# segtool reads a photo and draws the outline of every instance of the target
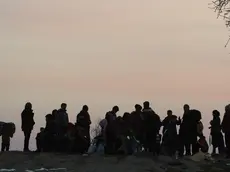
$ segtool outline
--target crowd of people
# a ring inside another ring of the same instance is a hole
[[[138,151],[144,151],[153,153],[153,155],[165,154],[171,156],[188,156],[196,154],[200,151],[207,152],[209,147],[203,132],[202,115],[200,111],[195,109],[190,109],[189,105],[185,104],[183,108],[184,112],[182,119],[174,114],[171,110],[167,110],[167,115],[162,121],[150,106],[150,104],[147,100],[142,106],[138,104],[135,105],[135,109],[132,113],[125,112],[123,116],[116,116],[119,110],[119,106],[114,106],[111,111],[107,112],[104,118],[99,122],[100,132],[92,140],[90,136],[90,130],[91,122],[88,105],[84,105],[82,109],[77,115],[75,124],[69,121],[67,110],[67,104],[62,103],[59,110],[53,110],[51,114],[46,114],[46,124],[44,128],[40,128],[40,132],[36,136],[37,152],[54,152],[83,153],[96,152],[99,148],[106,154],[132,154]],[[230,157],[230,105],[226,105],[222,123],[220,117],[220,112],[216,110],[212,111],[213,118],[210,122],[210,134],[212,138],[213,154],[216,154],[216,148],[220,154],[226,154],[229,159]],[[35,124],[33,111],[31,103],[26,103],[24,110],[21,114],[22,124],[21,128],[25,136],[24,145],[24,152],[29,151],[29,142],[31,133]],[[8,151],[10,144],[10,137],[12,137],[15,131],[15,126],[5,123],[0,126],[0,135],[2,135],[2,151]],[[6,127],[14,129],[6,129]]]

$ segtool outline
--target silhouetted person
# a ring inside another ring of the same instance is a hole
[[[129,130],[129,132],[132,132],[131,123],[131,114],[127,112],[124,113],[122,119],[123,117],[124,124],[127,130]]]
[[[45,118],[46,118],[46,125],[44,131],[44,137],[43,148],[45,152],[49,152],[54,150],[55,146],[54,147],[55,143],[55,130],[56,132],[54,117],[53,118],[52,114],[47,114]]]
[[[56,119],[58,115],[58,110],[56,109],[55,108],[52,112],[52,116],[55,121],[56,121]]]
[[[10,145],[10,138],[12,138],[15,132],[15,124],[13,123],[5,123],[3,124],[2,133],[2,145],[1,150],[2,152],[7,151],[9,151]]]
[[[143,121],[142,106],[138,104],[136,104],[135,107],[135,112],[134,110],[131,114],[131,127],[134,134],[134,135],[138,141],[140,141],[143,145]]]
[[[223,153],[224,148],[224,144],[223,135],[221,131],[221,125],[220,112],[216,110],[215,110],[212,112],[213,118],[210,122],[210,126],[211,125],[209,128],[211,129],[210,135],[211,133],[212,139],[213,150],[212,154],[215,155],[216,153],[216,148],[218,148],[219,153]]]
[[[225,107],[225,112],[222,123],[222,131],[224,132],[225,136],[225,142],[227,150],[227,157],[225,158],[230,158],[230,104]]]
[[[27,104],[26,102],[25,108],[21,114],[22,125],[21,126],[22,130],[24,133],[25,138],[24,141],[24,151],[29,151],[29,142],[32,130],[33,130],[33,127],[35,123],[34,120],[34,114],[32,108],[32,104],[28,102]]]
[[[114,106],[112,109],[112,111],[107,112],[105,116],[105,118],[107,122],[107,124],[105,128],[105,135],[104,133],[106,143],[105,152],[109,154],[111,154],[115,153],[116,148],[117,134],[117,123],[116,119],[117,117],[116,113],[119,111],[119,107],[118,106]]]
[[[87,139],[88,143],[88,148],[90,145],[90,129],[91,121],[90,116],[88,112],[89,109],[87,105],[84,105],[82,109],[78,115],[77,116],[77,125],[82,127],[85,131],[85,135]]]
[[[40,131],[37,135],[36,138],[36,144],[37,148],[36,152],[42,152],[44,147],[44,130],[46,130],[42,127],[41,126]]]
[[[167,151],[170,156],[171,156],[175,155],[176,151],[179,147],[178,146],[178,140],[177,129],[177,125],[180,125],[181,121],[177,119],[177,116],[173,115],[172,111],[170,110],[168,110],[167,113],[167,117],[162,121],[163,131],[163,143],[165,147],[168,151]]]
[[[190,149],[188,145],[190,145],[187,140],[189,136],[188,137],[189,124],[188,126],[189,120],[189,116],[190,108],[188,104],[186,104],[183,106],[184,114],[183,112],[182,122],[180,126],[179,132],[180,144],[180,156],[183,156],[184,154],[184,148],[187,148],[186,151],[186,155],[191,155],[191,153]],[[186,146],[187,144],[187,147]]]
[[[156,155],[156,138],[158,133],[159,135],[159,131],[161,126],[161,123],[160,118],[150,107],[149,101],[148,103],[147,101],[143,103],[143,107],[144,107],[142,112],[143,114],[145,129],[145,150],[146,148],[149,152],[153,152],[154,155]]]
[[[192,154],[198,153],[197,152],[197,138],[198,134],[197,129],[198,123],[199,123],[201,119],[201,115],[200,111],[196,110],[190,110],[189,106],[188,105],[184,105],[184,111],[183,120],[180,127],[180,139],[181,139],[184,146],[185,146],[186,152],[186,156],[190,156],[191,154],[191,145],[192,147]],[[181,147],[180,154],[181,155],[183,155],[184,149],[184,147]]]
[[[69,120],[68,114],[66,108],[67,108],[67,104],[66,103],[62,103],[61,106],[61,107],[58,111],[56,115],[56,118],[55,118],[57,130],[59,136],[62,137],[66,134],[68,126]]]

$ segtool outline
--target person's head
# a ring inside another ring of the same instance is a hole
[[[226,105],[225,108],[225,112],[228,113],[230,112],[230,104],[228,105]]]
[[[52,115],[50,114],[48,114],[44,117],[46,118],[46,122],[51,121],[52,117]]]
[[[62,103],[61,105],[61,109],[66,110],[67,106],[67,104],[66,103]]]
[[[40,129],[40,132],[43,132],[45,130],[42,126]]]
[[[190,109],[189,105],[187,104],[186,104],[183,106],[184,112],[188,112]]]
[[[57,108],[56,110],[55,108],[52,112],[52,115],[55,116],[58,112]]]
[[[119,111],[119,107],[118,106],[114,106],[112,109],[113,112],[116,113]]]
[[[126,120],[129,118],[130,114],[131,113],[125,112],[123,115],[123,119]]]
[[[172,110],[168,110],[167,113],[168,116],[172,116]]]
[[[84,105],[82,109],[84,111],[88,112],[89,109],[87,105]]]
[[[144,109],[146,109],[150,108],[150,103],[147,101],[146,100],[143,104]]]
[[[142,106],[138,104],[135,105],[135,110],[139,112],[142,110]]]
[[[116,119],[116,121],[120,124],[125,120],[120,116],[119,115]]]
[[[32,104],[29,102],[28,101],[25,105],[25,109],[32,109]]]
[[[213,110],[212,115],[213,113],[213,117],[219,117],[220,116],[220,112],[217,110]]]

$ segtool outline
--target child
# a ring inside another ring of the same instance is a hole
[[[15,132],[15,124],[13,123],[5,123],[3,124],[2,133],[2,145],[1,150],[2,152],[7,151],[9,151],[10,145],[10,138],[12,138]]]
[[[37,135],[36,138],[36,144],[37,148],[36,152],[40,152],[43,151],[43,142],[44,128],[42,127],[41,126],[40,131]]]
[[[211,122],[210,123],[211,126],[208,128],[212,130],[211,131],[210,133],[212,137],[213,152],[212,153],[214,156],[216,153],[216,149],[217,147],[219,152],[221,155],[224,151],[224,142],[223,135],[221,131],[221,125],[220,112],[216,110],[214,110],[212,114],[213,114],[213,118]]]

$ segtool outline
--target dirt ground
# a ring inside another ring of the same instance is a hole
[[[34,153],[12,152],[5,152],[0,154],[0,171],[11,171],[24,172],[45,171],[62,172],[66,171],[71,172],[133,172],[182,172],[219,172],[223,171],[230,172],[230,160],[225,160],[222,158],[217,158],[213,161],[203,159],[197,162],[188,158],[183,159],[179,160],[174,160],[170,157],[162,156],[154,158],[150,155],[145,153],[141,153],[137,155],[130,156],[124,157],[126,156],[111,156],[99,155],[95,154],[87,156],[75,155],[58,154],[50,153]]]

